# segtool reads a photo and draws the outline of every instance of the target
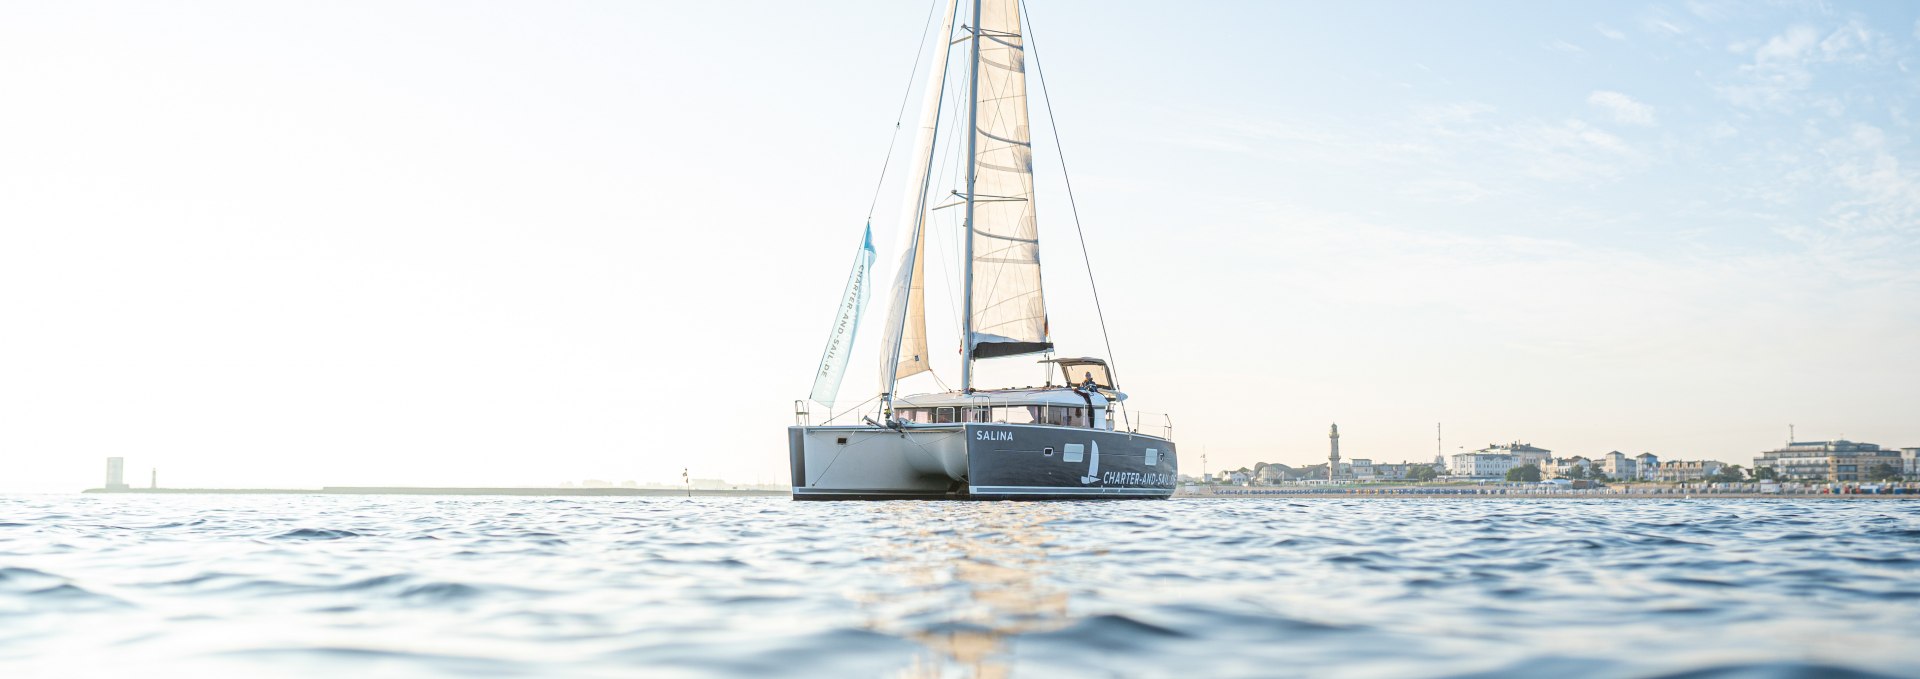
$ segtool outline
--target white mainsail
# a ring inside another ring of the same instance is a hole
[[[975,92],[974,168],[971,281],[971,356],[981,358],[1031,353],[1051,348],[1040,270],[1025,73],[1026,62],[1019,0],[979,0],[978,67]]]
[[[922,115],[916,138],[916,157],[907,186],[909,193],[903,207],[902,226],[906,236],[894,282],[881,353],[881,393],[892,393],[898,379],[930,370],[924,302],[925,229],[929,185],[946,78],[954,14],[958,0],[949,0],[939,36],[941,43],[923,95]]]

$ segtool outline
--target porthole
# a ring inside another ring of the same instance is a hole
[[[848,438],[844,437],[838,437],[837,440],[837,444],[842,445],[846,445],[848,442]]]
[[[1054,449],[1051,447],[1047,447],[1043,449],[1043,456],[1052,456],[1054,453]]]

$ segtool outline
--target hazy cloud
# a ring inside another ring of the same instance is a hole
[[[1594,27],[1597,32],[1608,39],[1619,41],[1623,41],[1627,39],[1627,35],[1623,32],[1612,28],[1604,24],[1596,24]],[[1916,33],[1920,33],[1920,25],[1916,25]]]
[[[1772,37],[1755,52],[1755,61],[1760,64],[1794,62],[1803,59],[1820,39],[1817,33],[1811,26],[1800,25],[1789,28],[1785,33]]]
[[[1687,33],[1688,27],[1665,19],[1650,17],[1642,21],[1642,28],[1649,32],[1675,36]]]
[[[1655,119],[1653,107],[1639,101],[1628,95],[1616,91],[1599,90],[1593,92],[1588,99],[1588,103],[1607,112],[1614,121],[1625,124],[1648,126],[1655,125]]]
[[[1700,0],[1691,0],[1685,4],[1689,12],[1699,18],[1709,21],[1718,21],[1731,15],[1732,10],[1726,2],[1707,2]]]
[[[1624,161],[1637,161],[1642,156],[1619,137],[1578,120],[1570,120],[1560,123],[1528,123],[1501,131],[1497,136],[1509,147],[1522,153],[1527,175],[1540,179],[1561,180],[1613,179],[1621,174]]]
[[[1414,182],[1406,187],[1402,193],[1407,196],[1421,201],[1456,204],[1467,204],[1474,203],[1494,194],[1495,192],[1475,182],[1458,179],[1427,179]]]
[[[1737,105],[1751,107],[1791,105],[1794,95],[1811,87],[1814,77],[1813,66],[1821,64],[1857,64],[1888,60],[1895,52],[1886,39],[1857,21],[1852,21],[1824,35],[1817,28],[1807,25],[1795,25],[1755,46],[1751,43],[1735,42],[1727,48],[1736,53],[1752,52],[1752,62],[1739,68],[1738,82],[1716,88],[1723,98]],[[1812,102],[1833,109],[1832,102]]]

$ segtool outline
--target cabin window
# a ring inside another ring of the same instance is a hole
[[[1004,408],[1005,411],[1001,418],[1002,422],[1010,424],[1031,424],[1039,421],[1039,406],[1012,406]]]
[[[956,421],[955,416],[955,409],[952,407],[940,407],[935,409],[934,414],[934,423],[952,423]]]
[[[1068,462],[1080,462],[1084,460],[1084,446],[1081,444],[1065,444],[1063,448],[1063,461]]]
[[[1046,406],[1044,420],[1045,424],[1060,426],[1085,426],[1082,422],[1084,418],[1082,414],[1083,408],[1056,406]]]
[[[1159,455],[1157,449],[1150,448],[1145,450],[1145,464],[1148,466],[1157,466]]]
[[[968,422],[992,422],[992,408],[985,406],[977,406],[968,408]]]

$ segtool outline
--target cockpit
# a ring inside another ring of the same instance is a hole
[[[1114,406],[1127,397],[1113,388],[1110,373],[1104,361],[1092,358],[1042,360],[1059,365],[1069,386],[1049,385],[1016,389],[980,390],[965,394],[954,392],[897,397],[894,402],[893,419],[905,424],[996,423],[1062,426],[1111,430],[1115,428]]]

